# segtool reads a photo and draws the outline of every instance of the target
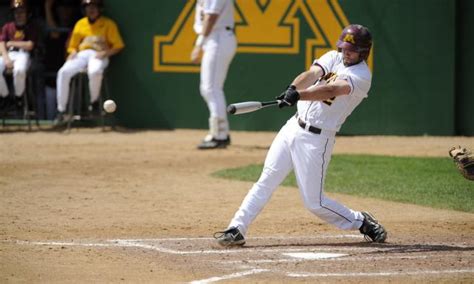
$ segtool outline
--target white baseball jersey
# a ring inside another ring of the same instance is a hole
[[[194,29],[197,34],[201,34],[203,30],[203,23],[205,14],[218,14],[219,16],[210,33],[206,38],[202,47],[204,52],[201,62],[200,79],[200,92],[208,107],[210,115],[209,122],[210,134],[205,138],[226,139],[229,135],[229,124],[226,111],[227,105],[224,92],[224,84],[230,64],[236,52],[237,46],[237,41],[233,31],[234,25],[234,4],[233,0],[198,0],[196,4],[196,12]]]
[[[367,97],[371,84],[371,73],[365,61],[363,61],[358,64],[346,67],[343,63],[343,57],[342,53],[335,51],[329,51],[313,63],[323,68],[325,74],[334,74],[328,79],[328,83],[333,80],[339,79],[343,79],[348,81],[352,90],[349,95],[338,96],[334,99],[330,99],[325,101],[299,101],[297,105],[298,115],[302,120],[311,125],[322,129],[334,131],[339,131],[343,123],[346,119],[363,99]]]
[[[323,67],[325,74],[332,74],[325,82],[329,82],[338,78],[347,80],[350,84],[351,90],[350,94],[323,101],[299,101],[297,105],[298,111],[298,118],[292,116],[282,128],[274,140],[267,155],[262,173],[258,181],[254,184],[231,221],[229,227],[238,227],[241,233],[245,235],[249,226],[261,211],[269,200],[275,190],[292,170],[295,174],[302,198],[306,208],[321,219],[342,229],[349,230],[359,229],[363,223],[364,217],[361,212],[353,210],[338,202],[327,197],[324,193],[324,181],[335,141],[335,133],[340,129],[341,125],[359,103],[366,97],[371,85],[371,74],[365,62],[347,67],[343,64],[343,55],[335,50],[327,53],[313,63]],[[318,134],[303,129],[298,119],[302,119],[306,123],[323,130]],[[325,84],[320,81],[315,84]]]
[[[232,0],[197,0],[194,28],[194,31],[198,34],[202,33],[204,17],[205,14],[218,14],[219,16],[212,30],[220,30],[228,28],[234,28],[234,8]]]

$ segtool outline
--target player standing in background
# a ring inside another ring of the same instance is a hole
[[[297,76],[287,90],[278,97],[282,101],[279,106],[283,107],[297,105],[297,113],[283,126],[269,149],[261,176],[249,192],[231,221],[227,230],[215,234],[218,243],[224,246],[241,245],[245,243],[245,235],[250,224],[266,205],[275,189],[281,184],[290,171],[294,170],[298,186],[306,208],[321,219],[342,229],[349,230],[358,230],[369,240],[375,242],[384,242],[387,236],[385,229],[369,213],[352,210],[337,202],[326,197],[323,191],[325,177],[335,141],[335,135],[345,120],[350,114],[368,94],[371,84],[372,75],[366,63],[372,44],[372,38],[368,29],[360,25],[349,25],[343,31],[337,43],[338,51],[330,51],[314,62],[310,69]]]
[[[109,65],[109,57],[118,53],[124,48],[124,44],[116,23],[108,17],[102,16],[103,4],[103,0],[82,0],[81,4],[84,10],[86,16],[78,21],[74,27],[67,50],[69,54],[65,63],[58,72],[57,79],[57,100],[58,116],[56,122],[59,123],[63,121],[69,95],[69,85],[72,77],[85,68],[87,68],[89,83],[91,109],[95,111],[99,110],[98,100],[100,93],[104,69]]]
[[[20,108],[22,103],[22,97],[25,91],[27,72],[30,65],[30,54],[33,50],[38,39],[38,30],[36,26],[29,23],[29,12],[28,5],[26,0],[12,0],[10,6],[14,15],[14,21],[6,23],[3,27],[0,39],[0,97],[5,98],[9,92],[3,73],[6,70],[13,73],[13,77],[15,94],[16,105]]]
[[[237,45],[236,39],[234,33],[234,4],[232,0],[197,0],[194,29],[198,36],[193,50],[191,54],[191,59],[193,63],[198,63],[201,59],[200,80],[200,92],[207,104],[210,113],[209,122],[209,133],[198,147],[200,149],[207,149],[224,148],[230,144],[229,126],[226,109],[226,101],[223,89],[229,66],[235,54]]]

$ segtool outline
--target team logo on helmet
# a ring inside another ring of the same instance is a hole
[[[354,36],[351,34],[346,34],[343,40],[344,42],[348,42],[353,44],[357,44],[356,43],[354,39]]]

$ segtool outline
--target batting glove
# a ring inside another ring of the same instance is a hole
[[[296,90],[296,86],[292,85],[290,85],[287,90],[278,97],[276,98],[282,101],[278,104],[279,108],[281,108],[289,106],[294,106],[299,99],[300,99],[300,95]]]

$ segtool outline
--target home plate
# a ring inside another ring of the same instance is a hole
[[[306,259],[310,260],[321,259],[333,258],[345,256],[348,254],[332,253],[321,253],[303,252],[301,253],[283,253],[283,255],[288,256],[295,258]]]

